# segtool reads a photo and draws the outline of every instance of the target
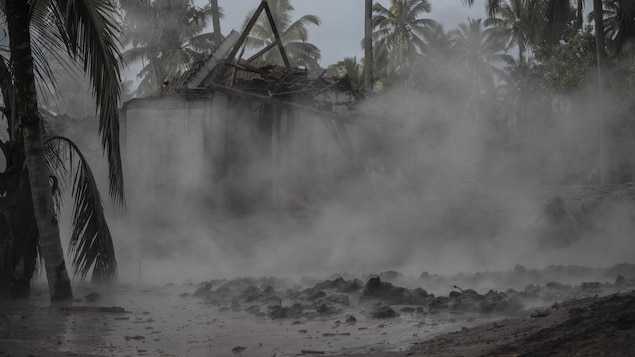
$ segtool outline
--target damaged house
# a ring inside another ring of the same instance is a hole
[[[291,67],[274,24],[270,20],[276,41],[246,59],[236,58],[251,28],[260,14],[269,11],[267,3],[263,1],[243,33],[232,32],[213,53],[197,62],[179,78],[166,83],[156,96],[133,99],[123,107],[122,126],[127,163],[127,185],[130,197],[152,197],[155,202],[170,202],[176,200],[199,200],[240,212],[244,212],[260,205],[287,205],[301,202],[308,191],[318,193],[336,180],[361,170],[357,147],[359,132],[356,122],[356,105],[361,98],[347,78],[326,78],[324,74]],[[282,66],[259,62],[260,57],[269,50],[279,50],[286,65]]]

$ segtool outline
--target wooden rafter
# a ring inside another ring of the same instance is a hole
[[[257,21],[263,11],[265,12],[272,31],[274,35],[275,41],[264,48],[249,58],[246,62],[250,63],[261,56],[268,51],[277,46],[279,50],[286,68],[291,68],[290,64],[279,33],[269,6],[267,0],[262,0],[259,6],[245,28],[228,57],[228,61],[236,61],[235,57],[241,46],[243,46],[251,30]]]

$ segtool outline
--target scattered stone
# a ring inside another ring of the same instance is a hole
[[[330,315],[338,313],[339,311],[337,308],[331,305],[326,303],[322,303],[316,308],[316,312],[321,315]]]
[[[92,292],[84,296],[84,297],[87,302],[93,302],[98,300],[101,296],[99,292]]]
[[[615,282],[615,285],[623,285],[625,283],[625,279],[623,275],[618,275]]]
[[[272,319],[298,318],[302,315],[303,309],[302,304],[297,303],[289,307],[282,306],[276,305],[270,306],[268,307],[269,311],[268,315]]]
[[[406,304],[421,305],[426,304],[426,299],[418,295],[422,292],[415,294],[406,288],[393,286],[391,283],[381,281],[380,277],[374,277],[369,279],[362,293],[361,299],[376,299],[381,300],[389,304],[402,305]]]
[[[236,354],[240,354],[241,353],[248,348],[246,347],[241,346],[237,346],[231,349],[232,353]]]
[[[542,309],[538,309],[534,310],[530,316],[531,318],[544,317],[545,317],[550,315],[550,311],[548,308],[544,308]]]
[[[600,290],[601,288],[602,287],[600,282],[582,282],[580,288],[583,290]]]
[[[382,306],[377,307],[373,310],[372,314],[372,318],[378,319],[393,318],[398,316],[397,312],[394,311],[391,307],[386,305],[382,305]]]
[[[301,354],[309,354],[324,355],[325,353],[324,351],[308,350],[301,350]]]
[[[352,315],[346,315],[345,323],[350,324],[355,324],[357,321],[357,319]]]
[[[144,336],[136,335],[134,336],[126,336],[123,338],[127,341],[132,340],[144,340],[145,338]]]
[[[350,333],[346,332],[344,333],[323,333],[322,337],[327,337],[344,336],[350,336]]]
[[[193,296],[198,297],[203,297],[207,296],[210,292],[212,287],[212,284],[208,282],[207,282],[202,286],[200,287],[194,292]]]
[[[61,311],[70,312],[93,312],[116,313],[124,313],[126,312],[124,308],[116,306],[108,307],[83,306],[66,306],[60,308]]]

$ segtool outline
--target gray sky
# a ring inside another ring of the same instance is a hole
[[[306,14],[318,15],[322,22],[319,27],[311,26],[309,33],[309,42],[314,43],[322,51],[322,59],[319,64],[324,67],[337,62],[345,57],[362,56],[363,52],[360,46],[363,35],[364,0],[290,0],[295,9],[293,16],[294,20]],[[475,18],[485,17],[485,13],[480,0],[472,9],[464,7],[461,0],[430,0],[432,7],[432,11],[424,17],[433,19],[444,24],[446,31],[455,28],[459,23],[466,22],[468,17]],[[219,0],[219,5],[224,9],[225,19],[221,22],[223,34],[227,34],[231,29],[240,30],[248,11],[259,6],[260,0]],[[389,0],[374,0],[388,7]]]

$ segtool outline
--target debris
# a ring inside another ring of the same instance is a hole
[[[377,319],[392,318],[396,317],[398,316],[397,312],[393,310],[390,306],[384,305],[383,305],[374,309],[372,313],[372,317]]]
[[[70,312],[93,312],[116,313],[124,313],[126,312],[124,308],[115,306],[109,307],[84,306],[66,306],[60,308],[61,311]]]
[[[84,297],[86,301],[91,302],[93,302],[99,299],[101,296],[99,292],[91,292]]]
[[[212,286],[212,284],[208,282],[202,286],[197,289],[194,293],[193,296],[198,297],[202,297],[206,296],[211,290]]]
[[[322,337],[327,337],[344,336],[350,336],[350,333],[346,332],[347,333],[323,333]]]
[[[239,354],[243,352],[243,351],[247,349],[247,347],[239,346],[233,347],[231,351],[235,354]]]
[[[134,336],[126,336],[123,338],[127,341],[132,340],[144,340],[145,338],[144,336],[136,335]]]
[[[532,318],[541,317],[545,317],[549,315],[550,315],[550,311],[548,308],[544,308],[542,309],[537,309],[532,312],[531,316]]]
[[[311,354],[320,355],[324,355],[325,353],[324,351],[308,350],[301,350],[301,354]]]
[[[323,303],[317,307],[316,310],[318,314],[323,315],[328,315],[335,314],[339,312],[339,310],[330,304]]]

